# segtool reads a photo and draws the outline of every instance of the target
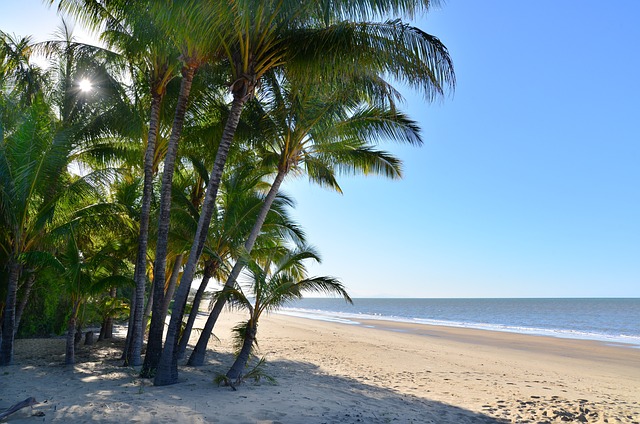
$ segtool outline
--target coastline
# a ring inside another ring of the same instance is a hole
[[[358,325],[363,321],[389,321],[442,327],[465,328],[582,340],[593,340],[607,343],[629,345],[640,348],[640,334],[637,324],[640,320],[640,299],[632,298],[508,298],[454,299],[356,298],[353,305],[347,305],[335,298],[305,298],[277,312],[285,315]]]
[[[247,382],[234,391],[212,384],[214,376],[227,370],[231,363],[232,345],[229,329],[244,315],[225,312],[215,331],[220,340],[211,343],[206,366],[197,369],[181,367],[180,384],[156,388],[148,381],[135,379],[135,370],[119,367],[117,349],[81,348],[83,361],[70,370],[62,366],[63,348],[54,356],[56,340],[21,340],[16,349],[16,365],[5,368],[0,393],[0,409],[33,395],[40,403],[8,417],[7,422],[34,422],[31,412],[43,412],[45,422],[127,422],[262,423],[441,423],[608,422],[629,423],[640,422],[640,350],[589,341],[417,324],[375,321],[356,326],[273,314],[261,321],[258,334],[260,354],[266,356],[266,372],[277,379],[279,385]]]

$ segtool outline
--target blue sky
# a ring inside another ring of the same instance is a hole
[[[284,188],[299,201],[295,213],[324,258],[323,265],[311,267],[314,274],[339,276],[354,296],[446,297],[640,297],[640,58],[638,54],[640,1],[622,0],[605,4],[591,0],[522,2],[509,0],[451,1],[415,21],[416,25],[443,40],[453,57],[458,84],[454,95],[432,105],[407,92],[406,110],[424,128],[424,147],[386,146],[404,160],[405,179],[398,181],[346,176],[340,181],[345,195],[333,193],[299,180],[287,182]],[[2,30],[43,40],[60,22],[39,0],[2,2],[0,24]]]

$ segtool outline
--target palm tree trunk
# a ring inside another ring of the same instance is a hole
[[[133,324],[135,316],[134,312],[136,303],[136,294],[135,289],[131,296],[130,303],[130,312],[128,322],[128,329],[127,334],[125,340],[125,345],[120,359],[126,361],[123,363],[127,364],[128,359],[130,350],[131,342],[134,333],[133,328]]]
[[[177,363],[177,340],[179,325],[182,319],[185,303],[195,272],[197,263],[204,247],[220,182],[228,154],[240,117],[244,104],[247,99],[246,95],[234,95],[234,97],[212,170],[197,228],[194,242],[177,291],[164,349],[162,355],[154,381],[154,385],[162,385],[175,384],[178,378]]]
[[[186,351],[186,349],[194,323],[198,313],[200,304],[206,288],[213,273],[213,264],[209,262],[205,267],[203,278],[193,300],[191,311],[188,318],[185,329],[183,331],[178,344],[178,350],[177,355],[179,360],[183,358]]]
[[[239,382],[242,377],[242,374],[247,364],[251,354],[257,333],[257,323],[256,325],[252,319],[247,323],[247,327],[241,350],[229,371],[227,372],[226,376],[232,385]]]
[[[163,320],[167,315],[169,307],[175,291],[181,267],[182,267],[183,258],[184,254],[180,254],[176,257],[166,292],[165,293],[162,308]]]
[[[187,365],[192,366],[202,366],[204,362],[206,350],[210,336],[211,335],[216,322],[226,302],[218,300],[215,303],[213,308],[208,317],[202,332],[187,362]]]
[[[146,353],[141,376],[148,378],[154,375],[159,362],[162,351],[162,338],[164,330],[164,320],[162,314],[162,310],[164,294],[165,272],[168,246],[168,238],[170,219],[171,197],[172,183],[175,161],[177,157],[178,142],[182,131],[190,92],[196,68],[189,66],[185,66],[182,71],[183,75],[170,138],[164,164],[163,177],[161,189],[160,211],[154,268],[154,294],[153,309]]]
[[[107,320],[106,318],[102,321],[100,331],[97,342],[103,341],[105,338],[106,331],[107,325]]]
[[[4,315],[2,323],[2,339],[0,343],[0,366],[10,365],[13,361],[13,346],[15,335],[15,317],[17,297],[17,292],[18,282],[22,267],[14,258],[10,263],[9,270],[10,268],[9,279],[7,289],[7,295],[4,310]]]
[[[130,331],[132,335],[125,360],[125,365],[139,366],[142,362],[141,354],[144,335],[144,323],[143,314],[146,283],[147,254],[151,203],[153,183],[153,167],[161,104],[163,96],[155,91],[152,97],[147,144],[144,160],[144,171],[143,192],[140,219],[140,224],[136,262],[134,276],[136,286],[135,293],[135,308],[130,313],[134,314]]]
[[[217,300],[208,318],[203,331],[188,361],[188,365],[193,366],[201,366],[204,362],[206,350],[211,333],[219,316],[226,302],[226,297],[220,296]],[[250,253],[261,230],[265,220],[273,202],[286,175],[286,170],[280,170],[277,175],[264,201],[255,223],[249,236],[245,243],[245,249],[248,255]],[[234,287],[236,280],[246,263],[238,259],[225,283],[225,288],[230,288]]]
[[[153,297],[154,289],[152,285],[152,287],[145,308],[143,318],[143,334],[145,334],[146,336],[147,330],[147,323],[149,322],[149,318],[151,314],[153,305]]]
[[[108,316],[103,317],[103,321],[101,327],[98,339],[100,341],[107,339],[111,339],[113,336],[113,317],[110,315],[106,315]],[[109,297],[114,300],[117,296],[117,287],[111,287]]]
[[[15,326],[14,331],[16,335],[18,331],[21,319],[23,313],[29,298],[31,290],[35,282],[35,273],[32,272],[27,279],[23,291],[23,295],[20,302],[17,307],[15,315]]]
[[[76,328],[77,314],[79,306],[80,301],[73,301],[72,309],[72,313],[68,323],[66,339],[65,365],[71,365],[75,364],[75,338]]]

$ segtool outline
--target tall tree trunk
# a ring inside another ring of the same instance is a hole
[[[73,301],[72,309],[72,313],[70,318],[68,324],[66,339],[65,365],[71,365],[75,364],[75,336],[76,330],[77,316],[80,300],[75,300],[77,301]]]
[[[18,282],[22,267],[15,258],[10,262],[9,271],[9,279],[7,289],[7,295],[4,310],[4,315],[2,323],[2,339],[0,343],[0,366],[9,365],[13,362],[13,347],[15,335],[15,317],[17,297],[17,292]]]
[[[125,361],[125,365],[127,363],[130,350],[131,342],[134,333],[133,328],[133,324],[135,316],[134,312],[136,303],[136,294],[135,289],[131,295],[130,304],[130,312],[128,322],[128,329],[127,334],[125,340],[125,345],[120,359]]]
[[[163,320],[166,318],[171,301],[175,292],[176,287],[178,279],[182,265],[183,259],[184,254],[179,254],[176,258],[164,297],[162,308]]]
[[[163,95],[156,90],[153,90],[146,149],[144,159],[144,169],[143,192],[140,219],[138,246],[134,276],[135,284],[135,308],[131,312],[134,317],[129,330],[132,334],[125,359],[125,365],[139,366],[143,363],[141,355],[144,335],[144,302],[146,282],[147,254],[150,216],[153,182],[153,170],[156,142],[158,131],[160,111]]]
[[[209,339],[219,315],[223,309],[227,299],[222,295],[217,300],[206,322],[205,326],[195,347],[188,361],[188,365],[193,366],[199,366],[203,365]],[[277,175],[264,201],[260,211],[249,236],[245,243],[245,249],[248,255],[250,253],[266,219],[268,213],[283,181],[286,175],[286,170],[280,170]],[[244,261],[239,258],[235,264],[230,274],[225,283],[224,288],[226,289],[234,287],[237,279],[245,265]]]
[[[146,336],[147,330],[147,323],[149,323],[149,318],[151,315],[153,304],[154,288],[152,285],[151,290],[145,308],[143,318],[143,332]]]
[[[159,362],[162,351],[162,340],[164,329],[164,321],[162,313],[168,244],[168,238],[170,219],[171,198],[172,182],[179,141],[184,123],[189,96],[196,68],[186,65],[182,70],[183,75],[170,138],[164,164],[163,176],[161,190],[160,211],[158,223],[158,237],[156,245],[156,254],[154,266],[154,300],[146,354],[141,373],[142,377],[150,378],[154,375]]]
[[[15,321],[14,336],[18,332],[21,319],[23,313],[27,303],[33,286],[35,282],[36,277],[34,272],[30,273],[24,286],[23,293],[21,300],[17,307],[15,315]]]
[[[114,317],[112,316],[108,316],[106,322],[106,327],[104,337],[106,339],[112,339],[113,337],[113,321]],[[113,300],[117,299],[117,288],[113,286],[110,290],[110,296]]]
[[[187,365],[192,366],[202,366],[204,362],[207,347],[210,336],[211,335],[216,322],[226,303],[219,298],[215,303],[208,317],[204,327],[192,352],[187,362]]]
[[[106,318],[102,321],[100,331],[97,342],[103,341],[105,338],[106,331],[107,325],[107,318]]]
[[[113,336],[113,318],[111,315],[103,316],[103,321],[101,325],[100,334],[99,332],[98,342],[106,339],[111,339]],[[110,290],[110,299],[116,299],[117,295],[117,288],[113,286]]]
[[[200,304],[206,288],[213,273],[213,267],[214,269],[213,261],[211,261],[205,265],[203,278],[193,300],[192,307],[185,328],[182,333],[178,345],[178,350],[177,355],[179,360],[183,358],[186,351],[186,349],[194,323],[198,313]]]
[[[243,376],[243,372],[247,364],[251,354],[257,333],[257,324],[253,320],[249,320],[246,331],[241,350],[229,371],[227,372],[226,376],[232,384],[239,382]]]
[[[197,263],[204,247],[220,182],[228,154],[240,117],[243,108],[248,96],[235,94],[214,163],[199,220],[194,242],[191,247],[190,254],[181,279],[181,284],[177,291],[164,349],[162,355],[154,381],[154,385],[162,385],[175,384],[178,378],[177,363],[177,348],[176,344],[178,335],[179,325],[182,319],[185,303],[195,272]]]

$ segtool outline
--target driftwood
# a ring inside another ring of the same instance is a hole
[[[32,406],[38,403],[34,397],[29,397],[29,398],[17,403],[9,408],[5,411],[0,413],[0,420],[1,420],[5,418],[23,408],[27,407]]]

